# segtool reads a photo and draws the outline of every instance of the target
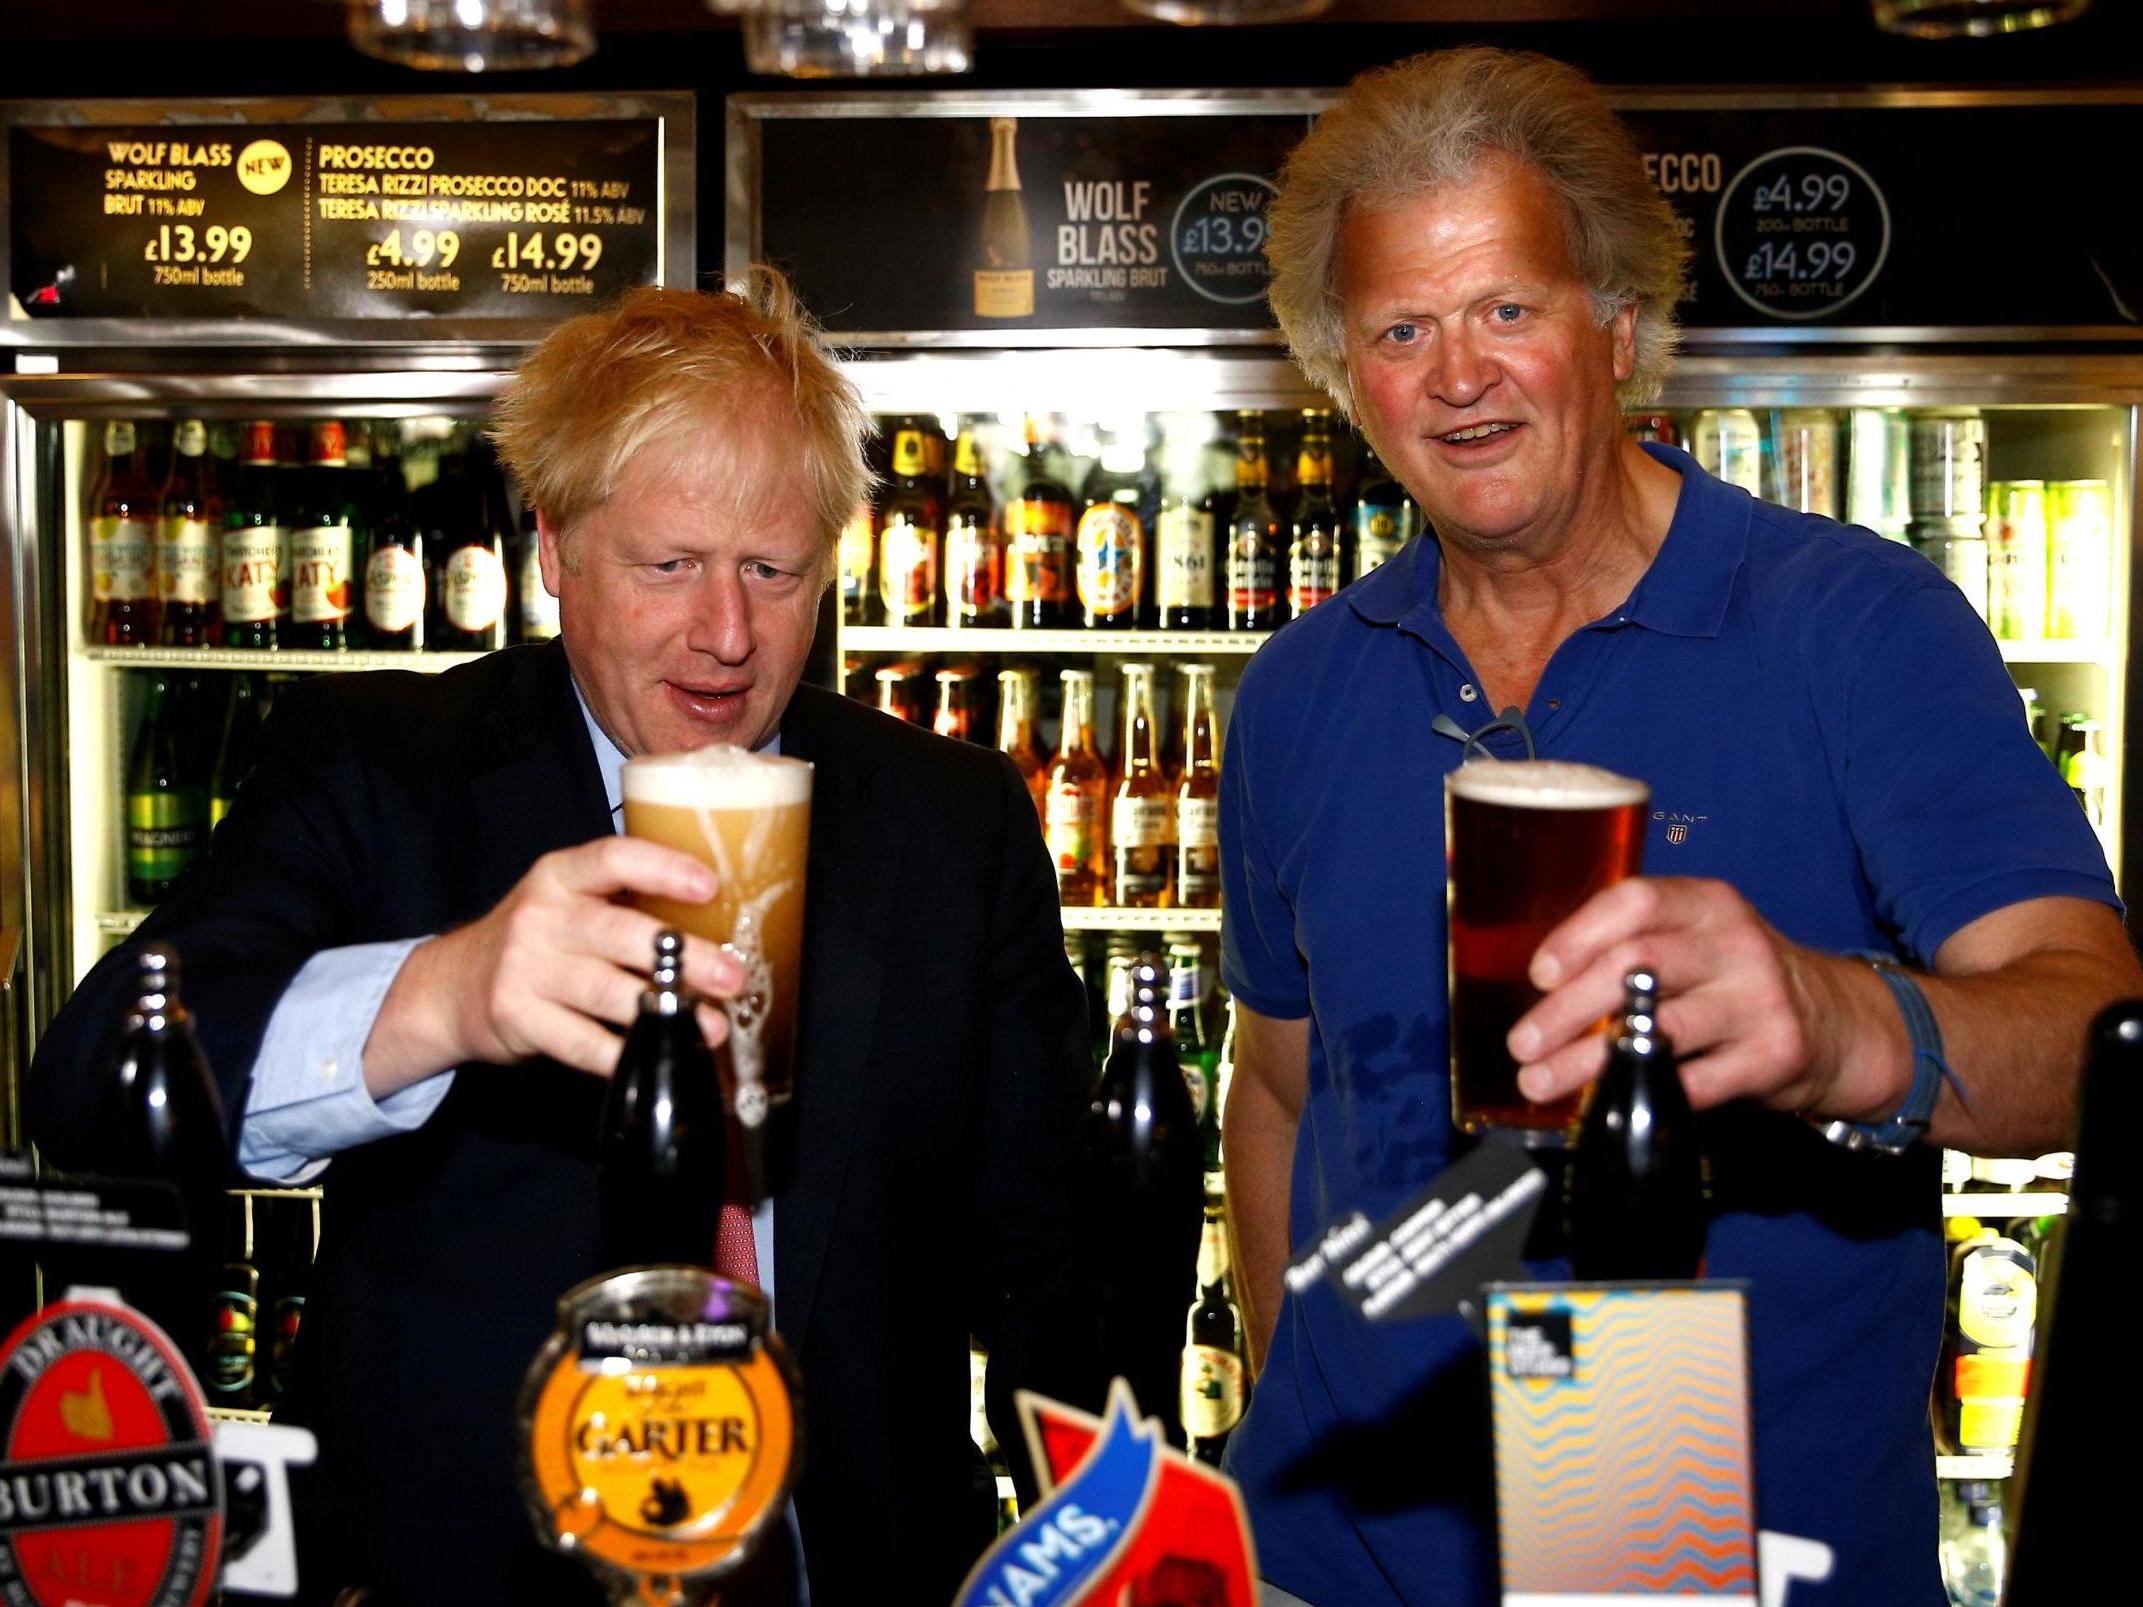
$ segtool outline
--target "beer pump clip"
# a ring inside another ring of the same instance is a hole
[[[956,1599],[958,1607],[1257,1607],[1258,1576],[1250,1528],[1239,1491],[1229,1478],[1169,1447],[1157,1418],[1142,1418],[1129,1385],[1120,1377],[1112,1383],[1106,1417],[1099,1419],[1025,1390],[1016,1397],[1033,1463],[1044,1486],[1043,1497],[977,1561]]]
[[[614,1601],[677,1607],[708,1600],[769,1537],[785,1542],[784,1518],[800,1459],[802,1430],[796,1370],[760,1291],[693,1267],[652,1265],[601,1276],[577,1286],[558,1303],[558,1326],[530,1368],[520,1396],[520,1483],[541,1541],[589,1566]]]
[[[64,1607],[87,1596],[103,1599],[130,1579],[157,1578],[156,1603],[200,1607],[220,1590],[280,1597],[295,1595],[298,1581],[287,1469],[313,1462],[317,1447],[310,1432],[286,1425],[211,1420],[200,1385],[165,1331],[109,1289],[77,1287],[16,1327],[0,1350],[0,1576],[13,1582],[7,1599],[40,1607]]]

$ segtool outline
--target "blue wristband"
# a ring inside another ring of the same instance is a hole
[[[1961,1100],[1965,1098],[1963,1086],[1946,1060],[1939,1026],[1920,986],[1891,956],[1864,952],[1852,956],[1868,961],[1896,998],[1906,1027],[1913,1057],[1912,1081],[1904,1103],[1887,1121],[1879,1123],[1832,1121],[1822,1128],[1827,1139],[1849,1149],[1873,1149],[1892,1154],[1904,1153],[1925,1136],[1944,1082],[1953,1088]]]

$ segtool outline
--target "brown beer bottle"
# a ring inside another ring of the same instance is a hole
[[[1175,796],[1177,854],[1175,903],[1183,908],[1214,908],[1220,904],[1220,854],[1218,832],[1219,754],[1214,696],[1214,666],[1208,663],[1185,663],[1180,666],[1184,688],[1184,721],[1182,743],[1182,769]]]
[[[937,670],[938,701],[931,728],[939,735],[962,741],[974,741],[975,715],[972,693],[975,674],[970,667],[953,667]]]
[[[140,1278],[121,1284],[122,1291],[181,1345],[198,1376],[209,1377],[208,1314],[213,1270],[218,1260],[230,1161],[220,1094],[194,1036],[191,1018],[180,999],[178,956],[168,945],[149,944],[137,955],[137,983],[125,1017],[124,1034],[106,1087],[89,1170],[109,1177],[160,1180],[173,1184],[185,1211],[190,1244],[184,1254],[144,1259]]]
[[[927,626],[935,623],[938,586],[938,569],[944,520],[944,496],[935,475],[928,443],[937,433],[917,418],[907,418],[895,433],[892,450],[892,482],[879,516],[878,534],[879,591],[884,620],[888,626]]]
[[[1133,425],[1110,435],[1103,444],[1101,456],[1084,484],[1084,506],[1075,531],[1075,573],[1082,623],[1089,630],[1134,628],[1144,621],[1148,583],[1147,542],[1159,488],[1147,470],[1140,428]]]
[[[1574,1274],[1581,1279],[1677,1280],[1697,1277],[1704,1253],[1708,1223],[1699,1137],[1671,1043],[1657,1025],[1658,985],[1654,973],[1634,970],[1625,978],[1626,1002],[1606,1063],[1587,1101],[1569,1179],[1569,1245]]]
[[[1343,581],[1342,524],[1332,493],[1333,468],[1330,413],[1325,409],[1307,409],[1297,465],[1300,499],[1292,527],[1288,564],[1289,616],[1298,617],[1336,593]]]
[[[1034,732],[1035,678],[1032,670],[1012,668],[998,672],[999,693],[997,747],[1012,759],[1033,799],[1039,819],[1046,820],[1046,799],[1049,782],[1048,771],[1040,757]]]
[[[1006,587],[1014,628],[1061,629],[1073,623],[1072,555],[1073,507],[1069,490],[1046,473],[1040,421],[1030,414],[1026,421],[1026,462],[1021,493],[1006,503],[1002,516],[1006,542]]]
[[[840,533],[837,546],[837,564],[842,624],[850,626],[867,626],[879,623],[874,576],[874,514],[867,500],[858,504]]]
[[[944,536],[944,579],[945,625],[953,627],[1003,627],[1009,623],[1004,587],[1005,543],[973,429],[962,428],[955,445],[951,489]]]
[[[347,648],[355,579],[357,524],[352,478],[347,466],[345,425],[336,419],[315,423],[309,431],[307,469],[301,511],[290,531],[291,615],[284,637],[284,646],[315,650],[341,650]]]
[[[1268,631],[1280,622],[1279,570],[1283,551],[1283,528],[1269,498],[1263,420],[1257,413],[1240,414],[1236,471],[1236,502],[1225,557],[1225,587],[1227,595],[1227,629]]]
[[[138,427],[133,421],[113,420],[105,427],[106,478],[91,529],[97,638],[106,646],[152,645],[156,635],[154,552],[160,499],[148,473]]]
[[[1063,698],[1059,748],[1050,770],[1044,813],[1045,834],[1055,867],[1062,906],[1092,907],[1102,904],[1108,883],[1108,855],[1103,821],[1110,776],[1094,740],[1094,675],[1089,669],[1061,670]]]
[[[607,1090],[598,1151],[598,1208],[603,1257],[610,1268],[655,1263],[713,1268],[718,1222],[726,1190],[728,1153],[725,1103],[714,1050],[709,1050],[696,1019],[697,996],[682,983],[683,938],[666,928],[655,937],[654,969]]]
[[[289,624],[289,510],[279,507],[275,482],[278,459],[277,429],[271,421],[255,421],[246,427],[236,484],[227,509],[221,557],[223,637],[226,647],[257,650],[276,648]]]
[[[1159,758],[1159,738],[1153,705],[1153,665],[1129,662],[1123,666],[1123,734],[1119,749],[1121,775],[1111,804],[1112,902],[1121,907],[1163,907],[1173,902],[1177,788]]]
[[[462,451],[448,455],[419,520],[438,576],[429,644],[434,650],[486,652],[505,646],[510,608],[506,562],[508,526],[504,486],[495,452],[481,433],[471,433]]]
[[[176,426],[171,477],[164,494],[156,551],[156,570],[161,619],[159,641],[169,647],[206,647],[214,638],[220,588],[220,525],[224,515],[224,493],[217,479],[215,462],[208,454],[208,432],[202,420],[185,418]]]
[[[878,690],[877,706],[882,712],[911,723],[923,723],[911,685],[917,672],[917,667],[910,662],[883,666],[873,673]]]

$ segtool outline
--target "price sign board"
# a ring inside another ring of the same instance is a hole
[[[730,102],[728,268],[768,259],[790,271],[811,308],[842,337],[862,345],[1253,344],[1279,340],[1266,300],[1265,223],[1282,165],[1334,92],[951,92],[900,97],[836,94],[737,97]],[[1797,92],[1609,89],[1659,192],[1675,211],[1692,250],[1689,296],[1677,313],[1693,340],[2143,339],[2143,249],[2123,207],[2103,189],[2104,162],[2143,135],[2143,90]]]
[[[869,344],[928,338],[950,344],[1061,344],[1072,331],[1153,332],[1165,339],[1270,342],[1277,338],[1267,301],[1266,218],[1283,158],[1309,129],[1314,100],[1298,94],[1021,96],[949,92],[890,101],[842,96],[739,97],[731,103],[732,205],[728,266],[733,275],[749,261],[770,261],[790,273],[806,303],[840,337]]]
[[[112,107],[139,120],[58,124],[18,121],[6,131],[8,338],[18,345],[38,337],[23,328],[91,321],[353,323],[406,321],[550,321],[586,310],[635,285],[663,282],[675,274],[665,204],[665,163],[673,137],[664,115],[591,116],[583,99],[575,116],[339,121],[219,116],[252,108],[160,103]]]

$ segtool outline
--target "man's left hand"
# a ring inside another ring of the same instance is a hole
[[[1710,879],[1642,877],[1626,880],[1597,894],[1545,938],[1531,961],[1530,980],[1547,995],[1514,1026],[1507,1043],[1522,1069],[1519,1086],[1533,1100],[1550,1100],[1575,1091],[1596,1076],[1605,1064],[1606,1040],[1595,1028],[1622,1008],[1626,973],[1645,968],[1659,976],[1663,998],[1658,1021],[1681,1057],[1683,1080],[1693,1106],[1702,1109],[1745,1097],[1788,1111],[1808,1111],[1825,1102],[1819,1041],[1835,1024],[1825,1012],[1852,1007],[1832,984],[1831,968],[1848,963],[1789,944],[1727,883]]]

